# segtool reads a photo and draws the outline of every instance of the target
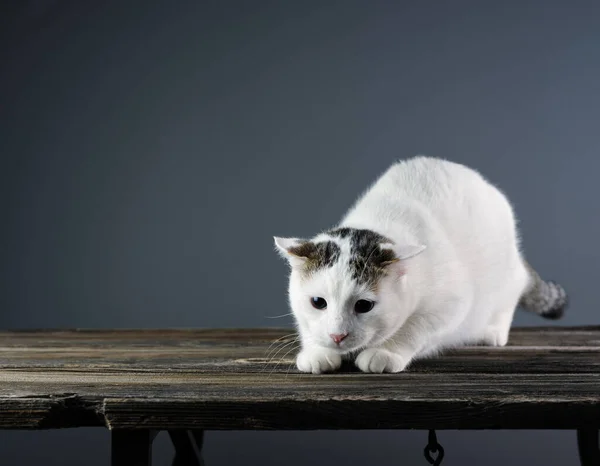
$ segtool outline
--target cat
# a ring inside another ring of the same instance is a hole
[[[290,265],[288,297],[302,347],[295,360],[298,371],[316,374],[337,371],[345,358],[353,361],[360,371],[371,373],[395,373],[405,370],[414,360],[439,354],[445,349],[473,344],[495,346],[506,346],[515,310],[518,306],[549,319],[559,319],[567,306],[568,297],[563,287],[552,281],[544,281],[523,257],[514,209],[505,195],[477,171],[459,163],[428,156],[417,156],[397,161],[360,196],[338,225],[309,239],[274,237],[275,249]]]

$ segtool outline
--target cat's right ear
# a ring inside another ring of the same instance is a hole
[[[302,246],[306,245],[308,241],[298,238],[294,238],[274,237],[275,246],[280,255],[289,262],[290,266],[295,267],[304,265],[308,259],[308,255],[302,254]]]

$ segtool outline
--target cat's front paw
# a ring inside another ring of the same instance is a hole
[[[314,349],[304,349],[298,354],[296,362],[297,368],[302,372],[317,374],[334,371],[340,368],[342,363],[342,358],[340,354],[329,350],[320,348]]]
[[[381,373],[385,372],[394,373],[400,372],[406,368],[407,362],[402,356],[382,348],[370,348],[361,352],[356,359],[355,364],[361,371],[371,373]]]

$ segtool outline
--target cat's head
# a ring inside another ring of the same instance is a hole
[[[307,344],[330,348],[342,353],[346,353],[379,343],[389,338],[405,320],[407,310],[402,308],[402,295],[409,268],[408,259],[421,253],[426,246],[410,244],[396,244],[387,238],[370,230],[349,228],[340,228],[320,234],[311,240],[274,237],[277,250],[288,262],[291,268],[289,287],[289,301],[303,340]]]

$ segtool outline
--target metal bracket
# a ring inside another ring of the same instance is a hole
[[[594,428],[586,428],[577,430],[577,440],[581,466],[600,466],[600,442],[599,437],[600,433],[600,429]]]

